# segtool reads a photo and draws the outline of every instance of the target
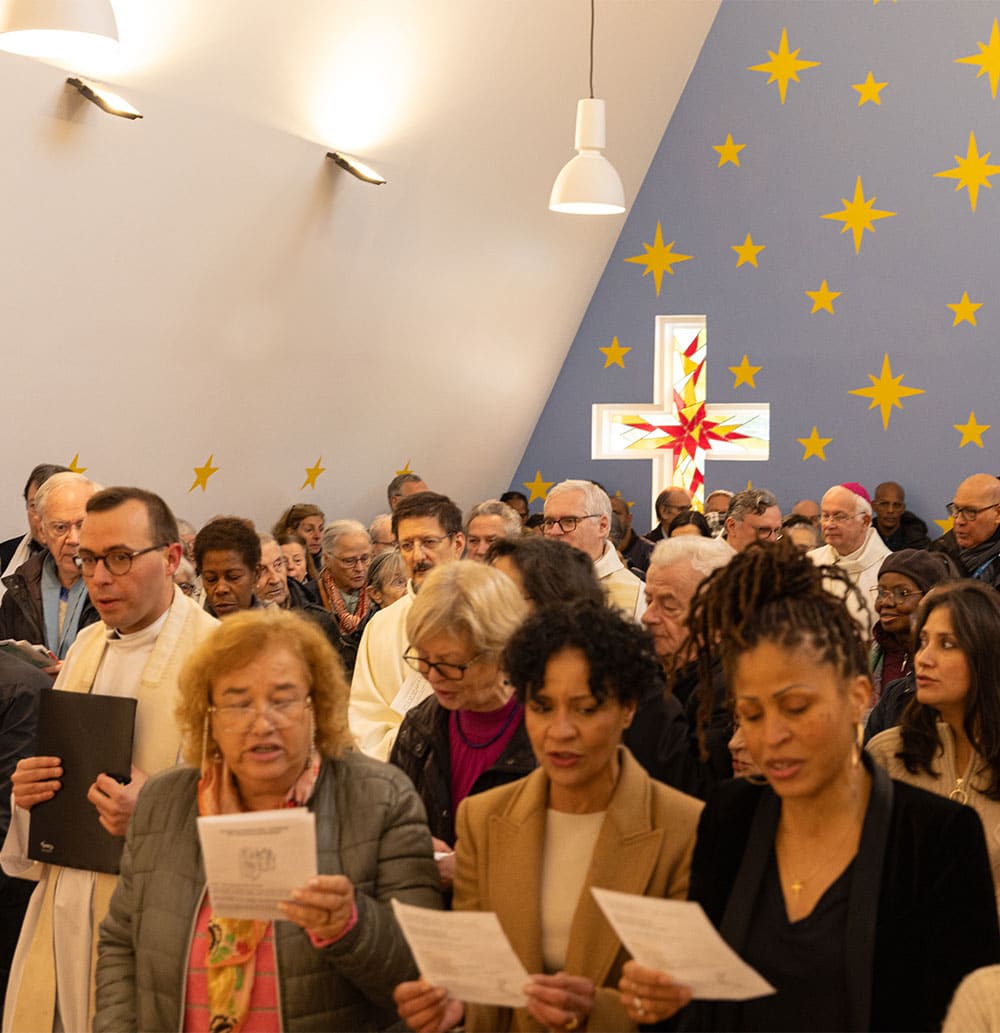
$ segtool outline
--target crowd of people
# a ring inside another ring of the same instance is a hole
[[[149,490],[102,485],[57,465],[32,469],[23,491],[28,528],[0,546],[0,978],[6,987],[2,1030],[209,1030],[230,1033],[286,1029],[538,1030],[796,1030],[999,1029],[1000,1016],[1000,479],[984,472],[961,481],[948,508],[954,526],[933,541],[897,483],[832,485],[819,500],[781,501],[766,489],[714,490],[701,502],[676,485],[657,496],[655,527],[638,534],[626,499],[587,479],[554,484],[537,514],[517,490],[462,510],[411,472],[389,482],[386,511],[367,523],[294,504],[263,529],[241,515],[220,515],[196,529]],[[68,791],[62,757],[40,755],[34,741],[40,698],[51,690],[136,699],[131,771],[103,771],[74,806],[79,823],[118,843],[118,872],[46,863],[31,840],[32,811]],[[316,816],[316,874],[280,904],[281,920],[235,918],[217,909],[207,889],[198,818],[305,806]],[[590,892],[596,886],[647,897],[696,900],[722,936],[777,992],[741,1002],[692,992],[680,979],[632,960]],[[422,977],[391,907],[393,900],[426,908],[493,912],[529,977],[519,1009],[463,999]]]

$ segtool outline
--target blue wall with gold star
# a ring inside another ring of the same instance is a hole
[[[649,529],[650,462],[591,459],[591,405],[598,402],[649,405],[653,397],[654,319],[659,315],[707,315],[707,400],[770,403],[770,457],[765,463],[707,462],[706,489],[756,486],[774,489],[786,513],[798,497],[817,498],[833,483],[858,480],[870,490],[889,478],[905,485],[908,504],[935,530],[959,481],[975,471],[1000,472],[994,444],[1000,440],[996,369],[1000,334],[1000,69],[1000,4],[990,2],[736,2],[725,0],[641,187],[511,485],[536,485],[534,510],[545,483],[572,477],[593,478],[635,502],[637,530]],[[609,109],[609,127],[613,124],[628,113]]]

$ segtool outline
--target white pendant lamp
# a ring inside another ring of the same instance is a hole
[[[118,32],[115,16],[109,0],[0,0],[0,49],[28,56],[74,65],[107,59],[118,54]]]
[[[574,146],[578,153],[562,169],[556,179],[550,196],[549,209],[562,213],[591,215],[618,214],[625,212],[624,189],[618,173],[602,152],[606,144],[605,101],[593,98],[594,30],[594,0],[591,1],[590,72],[590,98],[578,100]]]

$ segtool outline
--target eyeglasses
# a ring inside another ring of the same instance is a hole
[[[465,671],[477,661],[483,654],[477,654],[464,664],[458,664],[442,662],[432,662],[415,654],[405,653],[402,658],[414,670],[426,677],[433,668],[441,678],[450,681],[460,681],[464,676]]]
[[[900,588],[887,588],[879,586],[875,586],[869,590],[874,594],[876,600],[891,599],[897,603],[902,603],[911,597],[921,597],[925,592],[917,590],[911,590]]]
[[[544,517],[542,521],[542,525],[545,531],[549,531],[554,527],[558,525],[563,533],[570,533],[574,531],[582,520],[589,519],[599,519],[602,514],[586,514],[581,516],[566,516],[559,518]]]
[[[197,585],[194,583],[185,581],[183,582],[176,582],[178,588],[186,595],[190,596],[194,595],[197,589]]]
[[[103,555],[97,555],[89,553],[81,553],[74,558],[74,562],[84,577],[92,577],[96,571],[98,562],[103,561],[107,572],[114,576],[123,576],[130,571],[135,558],[150,552],[169,547],[169,544],[158,544],[135,551],[130,551],[123,549],[114,549]]]
[[[339,563],[346,567],[366,566],[370,564],[372,557],[371,553],[355,556],[351,556],[343,557],[334,555],[333,558]]]
[[[820,512],[820,519],[821,523],[826,523],[841,524],[853,519],[857,518],[859,514],[850,514],[843,512],[836,512],[832,513],[824,512]]]
[[[310,697],[269,702],[263,709],[259,709],[248,703],[218,706],[210,705],[208,711],[216,720],[220,729],[233,732],[245,732],[250,730],[259,716],[263,716],[273,728],[280,730],[291,726],[300,720],[306,708],[311,707],[312,702]]]
[[[72,528],[78,531],[82,528],[83,519],[71,522],[63,521],[43,521],[43,526],[46,533],[58,538],[66,536]]]
[[[999,503],[976,508],[959,506],[953,502],[949,502],[946,507],[947,512],[954,518],[960,518],[968,522],[974,521],[981,512],[998,507]]]
[[[424,552],[431,552],[437,548],[442,542],[453,537],[452,535],[446,535],[442,536],[427,536],[415,539],[407,540],[399,543],[399,548],[401,552],[408,555],[413,552],[418,544]]]
[[[761,527],[754,529],[756,537],[758,541],[764,541],[768,540],[777,541],[781,540],[782,536],[781,529]]]

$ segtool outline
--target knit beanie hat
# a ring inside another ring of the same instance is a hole
[[[908,578],[916,584],[921,591],[925,592],[940,582],[956,578],[961,576],[948,556],[942,553],[915,549],[904,549],[890,554],[884,561],[879,571],[879,576],[888,573],[896,573]]]

